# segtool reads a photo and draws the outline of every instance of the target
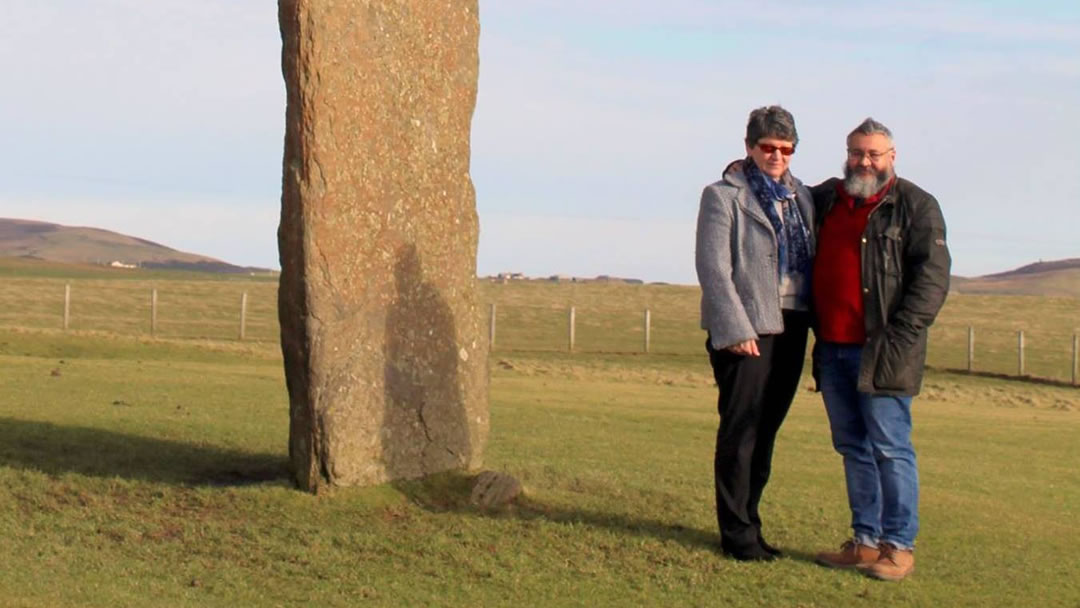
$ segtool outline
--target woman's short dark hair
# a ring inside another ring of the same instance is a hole
[[[754,146],[760,140],[764,138],[772,138],[798,143],[798,137],[794,119],[791,113],[780,106],[774,105],[755,109],[750,114],[746,131],[746,146]]]

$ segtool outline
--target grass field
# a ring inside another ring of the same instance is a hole
[[[152,337],[119,325],[63,331],[39,324],[27,308],[11,308],[70,279],[79,290],[110,277],[6,276],[0,290],[0,387],[0,606],[713,606],[1080,606],[1080,562],[1071,553],[1080,534],[1080,390],[931,371],[914,411],[922,481],[922,521],[916,574],[897,585],[813,566],[812,553],[843,541],[848,521],[839,456],[832,451],[818,394],[800,391],[778,443],[773,475],[763,506],[767,537],[789,555],[770,564],[739,564],[717,554],[710,470],[716,423],[715,393],[704,354],[629,354],[498,351],[491,357],[491,435],[485,465],[523,480],[526,498],[505,509],[485,513],[468,505],[469,479],[464,474],[311,495],[293,490],[285,472],[288,409],[279,351],[271,338],[239,343],[232,334]],[[487,285],[503,308],[558,311],[568,303],[595,310],[681,310],[688,345],[704,338],[692,325],[697,306],[676,287],[529,285],[533,292],[495,292],[506,286]],[[254,281],[150,278],[163,293],[183,293],[190,284],[207,285],[200,299],[238,303],[240,291],[274,287]],[[962,316],[956,307],[946,311],[961,325],[980,317],[1003,323],[1021,317],[1013,300],[979,296]],[[1026,299],[1029,316],[1052,331],[1067,325],[1070,312],[1053,301]]]
[[[276,313],[277,283],[270,277],[79,267],[0,257],[0,326],[49,329],[63,327],[65,285],[71,286],[70,329],[142,336],[151,336],[150,290],[158,291],[157,337],[202,340],[234,340],[238,339],[241,295],[247,293],[245,336],[251,342],[277,342],[279,331]],[[568,349],[568,310],[575,306],[575,349],[587,353],[641,353],[644,345],[644,310],[651,310],[651,354],[699,356],[704,338],[698,326],[699,288],[675,285],[629,285],[621,283],[551,283],[544,281],[520,281],[503,284],[481,281],[479,287],[483,305],[496,304],[496,350],[506,352],[560,352]],[[944,369],[967,369],[968,327],[975,328],[975,371],[991,374],[1014,375],[1018,374],[1017,331],[1025,333],[1025,375],[1069,384],[1074,376],[1073,338],[1080,330],[1080,300],[1070,297],[1042,297],[1026,295],[987,295],[962,293],[951,295],[931,332],[929,365]]]

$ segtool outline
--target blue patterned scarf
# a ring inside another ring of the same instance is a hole
[[[778,244],[778,271],[782,274],[785,269],[791,274],[800,273],[809,277],[811,269],[811,255],[809,243],[809,233],[795,199],[795,194],[783,184],[768,177],[758,168],[753,159],[748,157],[743,161],[743,171],[751,190],[774,229]],[[775,201],[787,201],[783,206],[784,217],[782,222],[777,212]]]

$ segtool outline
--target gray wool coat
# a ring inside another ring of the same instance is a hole
[[[762,335],[782,333],[784,328],[780,303],[778,268],[778,246],[774,229],[749,187],[739,165],[734,165],[725,172],[723,179],[705,187],[702,194],[696,232],[696,270],[702,291],[701,310],[701,327],[710,332],[713,348],[718,350]],[[813,229],[815,225],[813,204],[810,190],[788,172],[783,179],[796,193],[796,201],[810,235],[811,251],[815,249]]]

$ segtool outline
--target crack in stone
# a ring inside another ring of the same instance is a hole
[[[417,417],[423,431],[427,443],[422,451],[425,456],[428,452],[428,448],[436,444],[429,430],[429,426],[424,416],[425,403],[421,403],[420,407],[417,408]],[[421,467],[425,475],[431,472],[426,465],[429,463],[427,457],[421,457]],[[458,454],[448,446],[443,444],[442,448],[457,461]]]
[[[417,417],[426,440],[426,443],[424,447],[421,451],[421,455],[426,455],[430,446],[434,443],[424,416],[424,409],[425,405],[422,401],[420,405],[417,409]],[[427,458],[422,456],[420,466],[426,476],[429,472],[427,465]]]

